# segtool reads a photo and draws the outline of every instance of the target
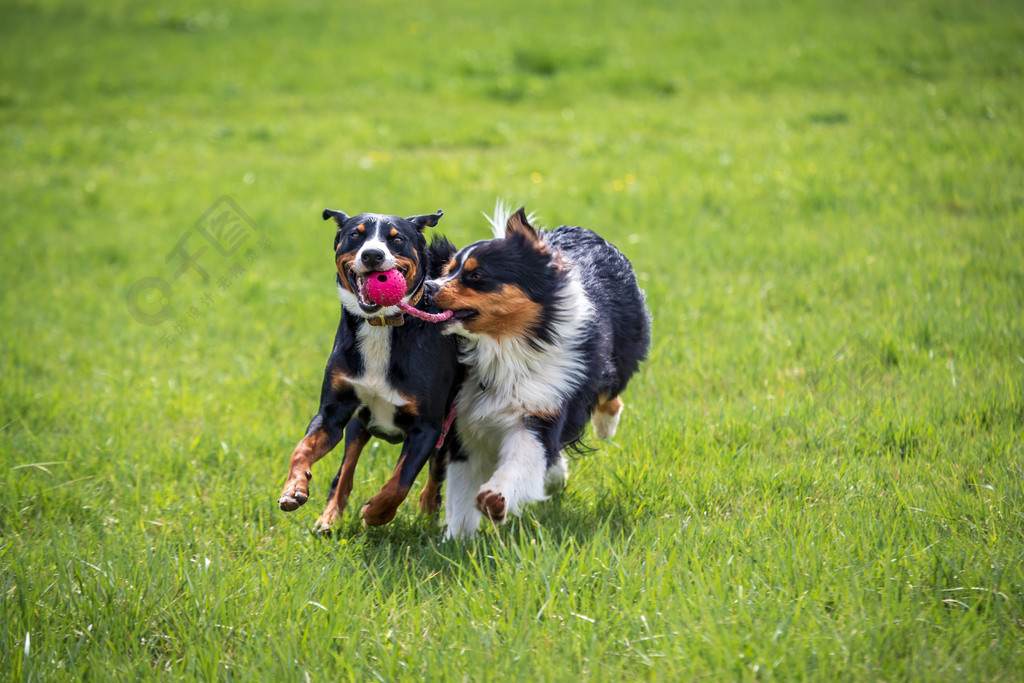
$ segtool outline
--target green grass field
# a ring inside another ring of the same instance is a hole
[[[1024,625],[1024,6],[1014,0],[590,2],[349,3],[244,1],[224,3],[1,1],[0,8],[0,669],[5,679],[532,680],[622,679],[1023,680]],[[528,205],[547,225],[584,224],[618,244],[635,265],[655,319],[652,355],[632,384],[617,438],[574,460],[567,492],[469,543],[442,542],[438,521],[421,517],[411,501],[386,528],[362,529],[357,504],[379,490],[398,456],[395,447],[374,442],[359,466],[352,505],[331,539],[310,534],[341,454],[320,462],[308,505],[289,515],[276,509],[289,453],[316,409],[321,374],[337,321],[330,225],[319,220],[322,208],[412,214],[446,210],[438,229],[460,245],[489,235],[482,217],[498,197]],[[225,214],[246,237],[238,251],[218,252],[199,229]]]

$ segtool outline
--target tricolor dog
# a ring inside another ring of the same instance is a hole
[[[447,537],[473,536],[483,517],[500,524],[510,512],[517,515],[524,504],[545,499],[545,489],[564,484],[568,470],[564,449],[578,444],[591,417],[597,437],[613,437],[623,406],[621,394],[647,354],[650,342],[650,317],[631,265],[619,250],[589,229],[563,226],[551,231],[536,230],[522,208],[505,220],[496,215],[491,223],[504,229],[504,237],[474,243],[460,250],[437,278],[427,283],[437,307],[454,311],[444,330],[459,338],[467,375],[459,391],[456,429],[461,447],[450,454],[446,502]]]
[[[326,507],[317,521],[318,530],[329,530],[344,509],[352,489],[354,471],[361,451],[372,436],[403,445],[398,463],[387,484],[362,507],[361,517],[368,526],[390,522],[426,461],[431,458],[430,477],[420,496],[420,508],[431,512],[439,506],[446,449],[438,450],[461,375],[456,339],[442,334],[441,326],[404,314],[403,310],[432,311],[429,296],[424,295],[424,281],[440,274],[443,265],[452,258],[456,248],[443,238],[435,237],[428,246],[422,231],[437,224],[443,212],[410,217],[365,213],[350,217],[343,212],[326,209],[323,220],[333,219],[338,225],[334,243],[337,289],[342,304],[340,321],[324,375],[319,410],[291,455],[288,476],[278,503],[283,511],[293,511],[307,501],[313,464],[330,451],[345,436],[344,453],[340,470],[332,481]],[[383,307],[367,299],[367,280],[398,269],[404,279],[405,291],[398,305]]]

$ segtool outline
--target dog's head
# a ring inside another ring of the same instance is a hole
[[[334,219],[338,227],[334,242],[339,295],[347,310],[367,316],[377,315],[381,307],[363,299],[363,283],[372,273],[399,269],[406,279],[406,300],[415,297],[425,281],[426,273],[423,265],[426,241],[422,231],[437,224],[443,214],[440,210],[436,213],[404,218],[398,216],[364,213],[351,217],[341,211],[325,209],[323,213],[324,220]]]
[[[476,242],[460,250],[445,268],[441,277],[428,283],[434,302],[439,308],[451,310],[454,314],[447,325],[447,330],[470,338],[482,336],[497,338],[517,337],[522,339],[545,341],[555,312],[553,306],[559,295],[559,278],[562,268],[558,258],[545,244],[540,233],[529,223],[524,209],[520,209],[508,218],[504,238]]]

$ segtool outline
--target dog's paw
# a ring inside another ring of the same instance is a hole
[[[446,542],[453,541],[467,541],[473,539],[477,532],[477,526],[468,524],[458,524],[448,523],[445,527],[442,537],[442,541]]]
[[[617,428],[624,406],[623,402],[620,397],[616,396],[608,400],[602,400],[595,409],[592,415],[592,421],[596,438],[601,439],[612,439],[615,435]]]
[[[286,483],[282,494],[278,502],[281,509],[285,511],[294,511],[308,500],[309,494],[308,483],[312,476],[312,472],[307,469],[297,474],[293,472]]]
[[[362,520],[365,526],[380,526],[388,523],[393,520],[397,513],[401,500],[396,502],[376,496],[362,506],[361,513]]]
[[[487,489],[479,491],[476,497],[476,507],[482,514],[493,522],[497,523],[501,523],[505,520],[506,514],[506,497],[499,492]]]
[[[327,536],[331,535],[332,529],[337,519],[338,515],[334,512],[325,510],[316,521],[313,528],[313,533]]]
[[[278,502],[281,510],[290,512],[296,510],[308,500],[308,496],[309,495],[297,492],[292,493],[283,493]]]
[[[433,515],[437,513],[440,507],[442,500],[439,486],[430,479],[422,488],[419,498],[419,507],[422,514],[429,515]]]
[[[546,469],[544,483],[545,495],[551,495],[560,492],[566,488],[567,484],[569,469],[568,461],[564,452],[560,452],[557,461]]]

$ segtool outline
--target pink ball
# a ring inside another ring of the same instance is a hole
[[[398,304],[405,294],[407,284],[404,276],[397,268],[387,271],[370,273],[365,280],[364,289],[364,297],[374,304],[387,307]]]

